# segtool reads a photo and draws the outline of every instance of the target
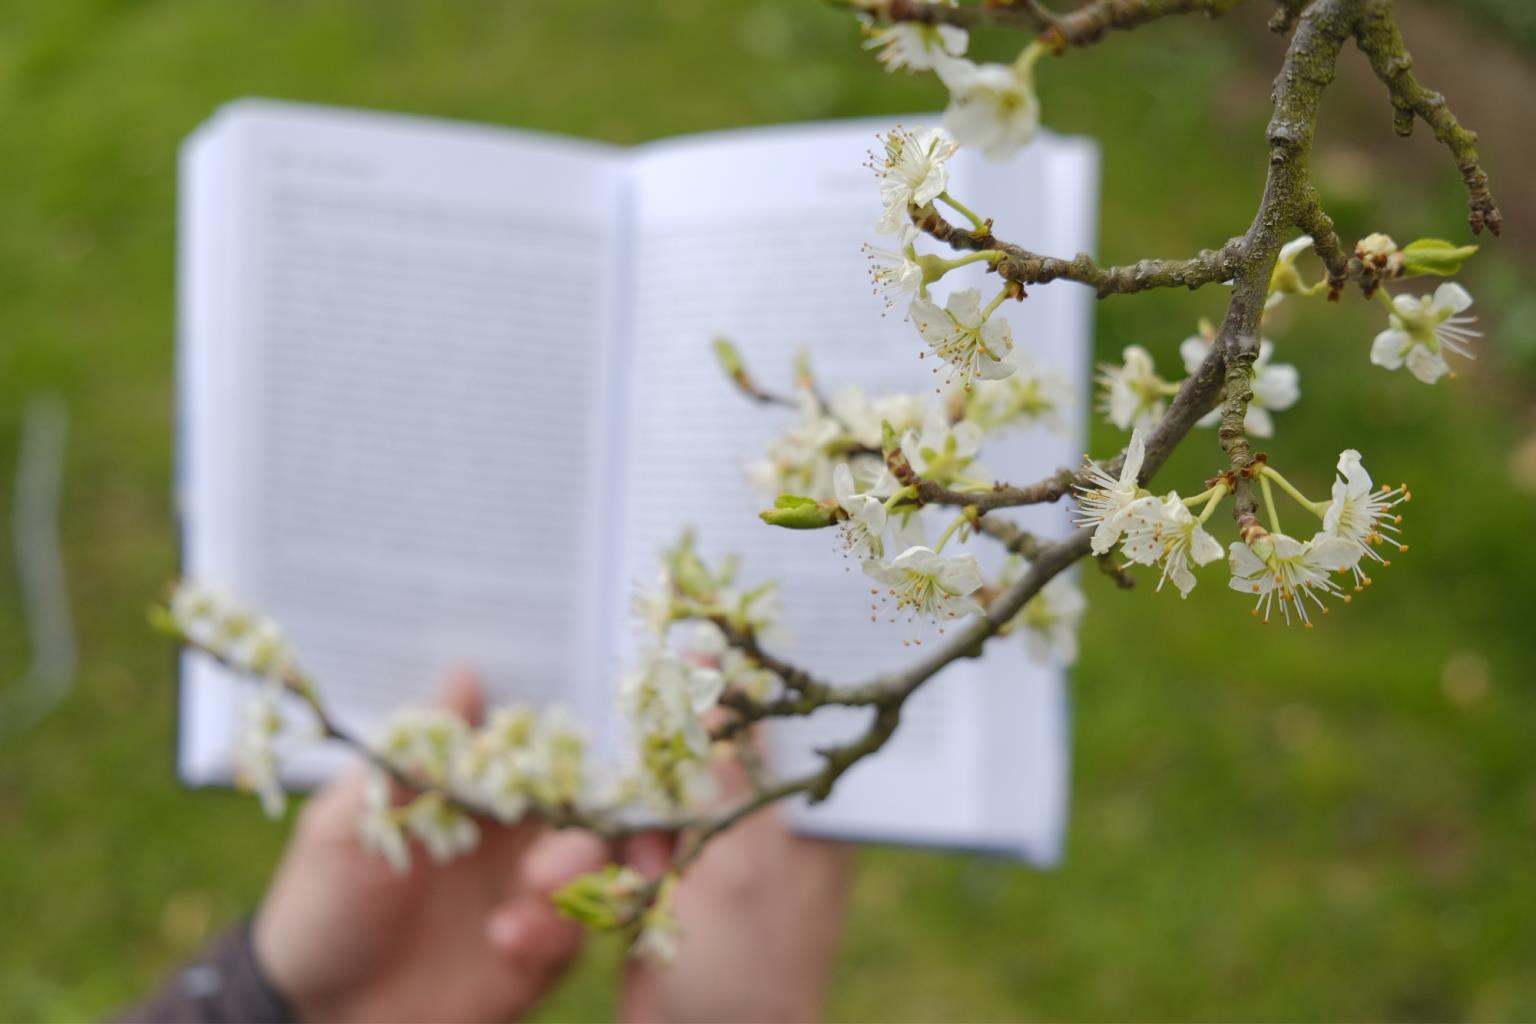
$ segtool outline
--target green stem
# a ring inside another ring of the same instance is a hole
[[[1198,522],[1203,525],[1208,521],[1228,493],[1225,483],[1220,483],[1211,489],[1213,493],[1198,518]]]
[[[1263,480],[1267,483],[1271,479],[1277,484],[1300,505],[1322,519],[1332,501],[1313,501],[1304,495],[1281,474],[1266,464],[1261,471]]]
[[[1187,507],[1193,508],[1195,506],[1207,501],[1215,494],[1219,491],[1224,492],[1225,488],[1224,484],[1219,483],[1198,494],[1191,497],[1182,498],[1182,503]]]
[[[915,488],[908,486],[900,489],[884,502],[884,509],[889,514],[901,501],[914,499],[918,496]]]
[[[933,549],[935,553],[940,553],[949,539],[960,526],[970,518],[965,512],[961,512],[946,528],[937,541]]]
[[[979,251],[952,259],[939,259],[936,263],[942,273],[967,265],[983,261],[994,263],[1002,259],[1005,254],[1001,251],[988,249]]]
[[[1014,63],[1014,68],[1017,72],[1028,75],[1040,58],[1050,52],[1050,48],[1037,38],[1031,41],[1021,53]]]
[[[1008,290],[1006,287],[999,291],[999,292],[983,311],[983,320],[987,319],[1001,304],[1008,297]]]
[[[954,198],[946,191],[940,193],[937,198],[945,203],[969,220],[976,231],[984,231],[986,227],[986,222],[971,210]]]
[[[1274,502],[1269,476],[1261,476],[1260,480],[1262,492],[1269,518],[1271,531],[1276,534],[1282,533],[1275,501]]]

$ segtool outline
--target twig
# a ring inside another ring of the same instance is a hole
[[[1495,236],[1501,232],[1502,217],[1488,187],[1488,178],[1481,166],[1476,148],[1477,134],[1462,126],[1446,104],[1443,95],[1423,88],[1412,73],[1412,58],[1393,19],[1391,0],[1364,0],[1362,12],[1353,27],[1356,44],[1367,56],[1376,75],[1387,87],[1395,110],[1394,129],[1401,136],[1410,136],[1416,116],[1429,125],[1438,141],[1451,152],[1468,193],[1468,224],[1476,235],[1486,226]]]
[[[931,24],[949,24],[968,29],[995,27],[1041,32],[1044,39],[1059,46],[1086,46],[1097,42],[1110,30],[1129,29],[1166,16],[1199,13],[1214,17],[1238,5],[1244,0],[1098,0],[1065,14],[1053,14],[1040,3],[1031,0],[958,6],[915,0],[834,0],[838,5],[855,9],[880,21]]]

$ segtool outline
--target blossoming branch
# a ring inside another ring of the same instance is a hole
[[[823,800],[852,765],[880,749],[897,730],[906,700],[947,666],[997,643],[1023,642],[1036,658],[1065,665],[1075,659],[1083,596],[1065,570],[1089,554],[1124,586],[1142,569],[1185,597],[1218,562],[1257,620],[1307,626],[1372,585],[1374,573],[1404,551],[1406,485],[1377,485],[1360,452],[1343,444],[1308,461],[1337,467],[1329,493],[1310,497],[1252,444],[1275,435],[1302,397],[1301,376],[1266,317],[1282,303],[1328,304],[1353,291],[1382,305],[1383,330],[1354,346],[1362,372],[1402,369],[1436,387],[1478,351],[1472,296],[1452,280],[1425,294],[1421,281],[1455,276],[1477,246],[1427,237],[1402,245],[1380,232],[1349,245],[1338,236],[1307,167],[1322,98],[1346,43],[1363,50],[1385,90],[1399,134],[1426,123],[1466,185],[1470,231],[1499,233],[1501,220],[1469,130],[1416,78],[1388,0],[1279,0],[1270,28],[1290,36],[1265,135],[1269,172],[1250,225],[1220,245],[1183,258],[1147,258],[1122,267],[1032,251],[950,189],[949,160],[962,147],[1004,159],[1038,132],[1049,65],[1127,30],[1179,14],[1219,15],[1242,0],[1095,0],[1058,14],[1036,0],[967,4],[913,0],[845,0],[887,72],[934,75],[950,96],[941,127],[892,127],[869,160],[882,208],[866,251],[875,290],[904,314],[934,371],[933,393],[870,395],[854,387],[825,395],[804,357],[786,394],[763,386],[733,342],[718,339],[714,350],[727,377],[753,402],[792,407],[795,421],[760,454],[742,453],[746,475],[771,504],[760,516],[769,527],[834,533],[826,555],[861,569],[846,598],[899,625],[914,657],[906,669],[855,682],[831,682],[775,653],[778,596],[771,582],[743,586],[732,565],[706,565],[687,535],[663,555],[658,581],[633,602],[646,645],[618,691],[631,736],[620,764],[593,764],[581,726],[557,709],[499,708],[477,729],[439,712],[404,711],[375,739],[358,738],[333,719],[276,624],[195,580],[180,583],[155,620],[181,641],[256,679],[255,695],[237,746],[238,779],[275,816],[284,806],[277,765],[289,746],[324,737],[357,746],[374,768],[360,837],[400,870],[409,866],[413,843],[443,860],[475,846],[479,817],[511,822],[528,816],[617,839],[639,828],[669,827],[682,833],[670,872],[656,880],[616,867],[576,880],[557,897],[562,909],[593,926],[632,932],[638,953],[667,957],[678,938],[667,904],[676,880],[712,838],[761,807],[794,794]],[[1147,338],[1098,371],[1098,410],[1128,437],[1124,449],[1030,482],[1000,482],[985,470],[984,453],[1026,426],[1059,430],[1072,399],[1063,380],[1038,366],[1007,318],[1031,288],[1057,282],[1089,287],[1101,298],[1222,284],[1222,313],[1181,340]],[[818,750],[819,765],[801,776],[777,777],[754,753],[750,728],[764,720],[808,715],[831,704],[871,709],[869,728],[847,743]],[[1075,526],[1060,537],[1035,536],[1007,518],[1009,509],[1072,498]],[[1149,487],[1173,449],[1194,437],[1212,457],[1205,477]],[[966,56],[972,32],[1024,33],[1013,61],[977,63]],[[739,759],[752,783],[749,796],[721,805],[714,800],[711,761]],[[1009,556],[990,579],[970,546],[999,545]],[[990,288],[947,286],[952,271],[980,265]],[[1394,462],[1390,449],[1371,456],[1375,468]]]

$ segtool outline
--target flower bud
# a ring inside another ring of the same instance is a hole
[[[781,495],[775,502],[774,508],[759,513],[761,519],[769,525],[793,529],[818,529],[834,525],[842,516],[842,511],[834,500],[819,502],[812,498],[793,495]]]
[[[1388,260],[1397,250],[1397,245],[1391,237],[1381,233],[1373,233],[1358,242],[1355,251],[1355,255],[1364,262],[1368,262],[1378,267],[1384,267]]]
[[[738,350],[728,338],[718,337],[714,341],[714,350],[717,361],[723,371],[742,392],[754,397],[760,396],[757,387],[750,377]]]
[[[1478,245],[1455,246],[1452,242],[1431,238],[1416,240],[1401,249],[1403,274],[1429,274],[1439,276],[1451,276],[1459,272],[1463,262],[1478,250]]]
[[[795,382],[797,387],[803,390],[815,390],[815,380],[808,349],[801,348],[795,355],[794,364]]]
[[[551,897],[557,909],[567,916],[594,929],[611,931],[629,926],[638,920],[646,905],[647,881],[634,868],[609,865],[602,870],[580,876],[554,892]]]

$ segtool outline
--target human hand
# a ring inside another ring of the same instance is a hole
[[[417,846],[408,874],[397,874],[384,859],[360,846],[357,825],[363,806],[364,774],[360,769],[325,788],[307,804],[252,928],[255,954],[268,978],[306,1020],[502,1020],[522,1015],[558,979],[581,946],[582,927],[558,915],[548,894],[573,876],[599,868],[608,858],[607,846],[589,833],[554,832],[532,822],[510,827],[480,820],[481,839],[475,850],[447,864],[436,864]],[[482,699],[474,679],[461,673],[448,682],[438,702],[473,722],[480,717]]]
[[[806,1021],[820,1019],[844,922],[853,865],[850,845],[798,835],[790,828],[777,804],[744,820],[713,840],[677,884],[670,903],[680,931],[677,958],[667,966],[635,961],[628,966],[620,1003],[621,1018],[627,1021]],[[622,851],[627,862],[649,877],[659,876],[667,867],[675,837],[652,832],[632,838]],[[722,764],[715,770],[724,798],[740,797],[748,790],[748,780],[738,764]]]

